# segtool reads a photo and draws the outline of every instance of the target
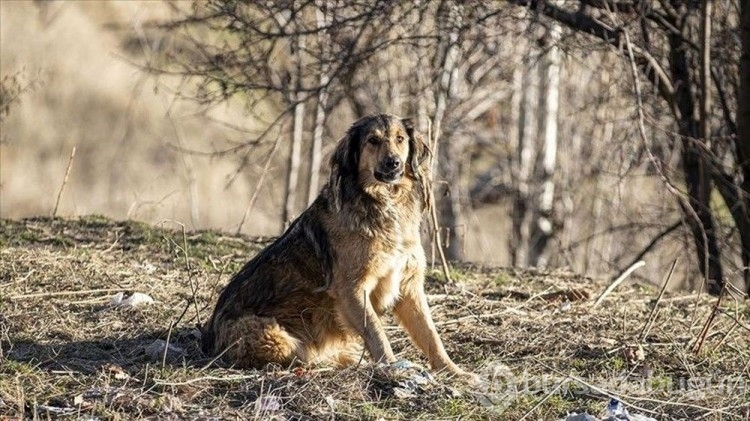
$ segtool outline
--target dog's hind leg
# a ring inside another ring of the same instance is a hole
[[[272,317],[263,317],[255,315],[246,315],[237,319],[226,322],[217,327],[217,346],[216,353],[224,352],[224,356],[228,361],[241,368],[248,367],[260,368],[269,363],[275,363],[284,366],[289,365],[296,357],[300,357],[301,346],[300,341],[292,336]]]
[[[356,339],[352,337],[343,342],[339,349],[332,355],[332,360],[335,365],[339,367],[349,367],[358,364],[363,358],[363,354],[364,350],[360,343]]]

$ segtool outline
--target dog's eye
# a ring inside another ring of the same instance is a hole
[[[372,136],[374,137],[369,137],[367,140],[367,142],[373,145],[376,145],[380,143],[380,140],[376,137]]]
[[[402,143],[405,139],[405,137],[401,135],[398,135],[396,138],[396,139],[398,143]]]

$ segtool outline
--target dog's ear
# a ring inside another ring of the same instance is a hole
[[[338,142],[330,161],[331,170],[329,182],[335,211],[340,211],[342,206],[342,202],[348,200],[353,193],[351,190],[353,187],[352,182],[357,179],[359,154],[360,156],[358,133],[357,127],[352,126]]]
[[[423,137],[415,128],[412,119],[402,119],[402,123],[406,129],[409,139],[409,154],[408,161],[412,171],[417,178],[421,177],[422,170],[425,169],[421,167],[427,163],[427,159],[431,152]]]

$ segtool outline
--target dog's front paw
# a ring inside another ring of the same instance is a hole
[[[454,378],[463,382],[473,385],[478,385],[481,381],[481,377],[474,373],[464,370],[460,368],[454,364],[450,364],[441,369],[441,373]]]
[[[478,385],[482,382],[482,378],[477,374],[459,369],[458,371],[453,373],[458,379],[471,385]]]

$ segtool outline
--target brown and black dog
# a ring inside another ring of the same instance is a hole
[[[386,114],[366,116],[353,124],[339,142],[331,159],[331,177],[315,202],[296,219],[284,234],[250,261],[233,278],[221,294],[212,317],[202,330],[204,352],[223,355],[238,367],[259,367],[269,363],[289,364],[295,359],[306,362],[332,361],[344,365],[357,363],[361,339],[375,362],[392,363],[396,360],[379,317],[391,309],[416,346],[425,353],[432,368],[464,376],[473,376],[455,365],[447,354],[433,322],[424,291],[425,255],[420,239],[420,225],[424,204],[429,150],[409,120]]]

